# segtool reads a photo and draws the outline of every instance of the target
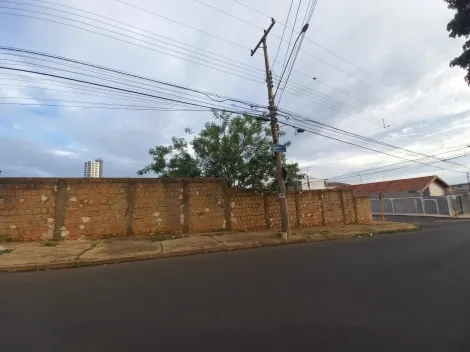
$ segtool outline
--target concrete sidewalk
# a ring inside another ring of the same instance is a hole
[[[293,229],[291,238],[284,240],[280,238],[275,230],[267,230],[256,232],[246,232],[216,233],[186,236],[186,235],[120,238],[97,240],[86,240],[51,242],[32,242],[4,243],[0,245],[0,271],[17,271],[53,269],[117,263],[121,262],[223,251],[235,250],[277,245],[311,242],[366,236],[382,233],[409,231],[419,229],[416,225],[404,223],[375,221],[370,224],[364,225],[327,226],[308,228]]]
[[[432,214],[410,213],[384,213],[384,216],[396,216],[417,217],[424,217],[435,218],[456,219],[470,219],[470,214],[461,214],[456,216],[450,215]],[[374,219],[381,219],[382,214],[380,213],[372,213]]]

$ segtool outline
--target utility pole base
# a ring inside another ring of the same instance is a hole
[[[288,233],[286,232],[280,232],[279,231],[278,236],[285,240],[289,239],[288,238]]]

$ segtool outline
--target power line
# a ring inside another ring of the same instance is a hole
[[[206,3],[200,0],[193,0],[204,6],[208,7],[214,10],[222,13],[228,16],[238,20],[255,28],[259,29],[264,30],[264,28],[256,25],[239,17],[220,9]],[[118,1],[120,0],[116,0]]]
[[[372,172],[364,174],[361,173],[361,176],[366,176],[383,173],[383,172],[387,172],[394,171],[402,169],[410,168],[421,167],[417,165],[407,165],[409,166],[405,166],[389,169],[390,170]],[[446,159],[447,160],[453,160],[469,156],[468,154],[464,153],[464,154],[456,156],[451,157]],[[435,161],[433,162],[426,163],[426,165],[431,166],[437,163],[439,163]]]
[[[282,45],[283,40],[285,33],[286,26],[285,28],[285,25],[282,33],[281,40],[278,47],[275,57],[273,65],[273,69],[276,63],[279,52]],[[291,0],[290,5],[286,19],[286,22],[288,22],[293,4],[294,0]],[[238,3],[239,3],[238,1],[234,0],[235,1]]]
[[[65,66],[72,67],[77,69],[92,72],[101,76],[95,76],[74,71],[66,70],[59,68],[28,62],[24,62],[13,60],[0,59],[2,61],[17,63],[40,67],[48,69],[52,69],[70,73],[78,74],[94,78],[98,78],[102,79],[106,81],[115,83],[122,84],[123,82],[105,78],[102,77],[105,77],[117,79],[117,77],[92,70],[85,68],[69,65],[63,63],[59,63],[41,58],[42,59],[30,58],[32,57],[17,55],[21,57],[25,57],[42,61],[51,62],[55,64]],[[164,87],[158,87],[161,89],[172,92],[176,92],[174,90]],[[144,83],[137,83],[139,84],[149,86],[153,88],[155,86]],[[143,88],[139,86],[126,84],[130,86],[141,89]],[[166,92],[156,91],[166,95],[173,95],[175,94],[164,93]],[[134,83],[134,81],[127,79],[126,83],[130,82]],[[209,94],[206,96],[210,98]],[[199,100],[189,99],[192,100],[197,101]],[[197,96],[200,97],[200,94]],[[214,101],[221,102],[216,100]],[[144,88],[148,90],[150,89]]]
[[[236,99],[228,97],[221,97],[218,95],[210,92],[200,91],[190,88],[156,80],[115,70],[97,65],[90,64],[75,60],[47,54],[34,52],[21,49],[9,48],[3,49],[7,50],[31,53],[41,56],[51,57],[62,60],[106,71],[126,76],[135,77],[148,81],[181,89],[191,92],[196,92],[205,96],[210,100],[218,102],[230,101],[251,106],[249,108],[236,106],[234,103],[229,106],[222,106],[218,104],[210,103],[211,104],[210,108],[234,112],[233,107],[238,108],[242,108],[244,113],[251,110],[251,113],[259,114],[260,112],[253,107],[259,108],[263,107],[253,103],[248,103],[239,99]],[[96,77],[73,71],[54,68],[52,67],[35,64],[36,66],[45,67],[49,69],[53,69],[75,74],[79,74],[94,78]],[[207,102],[202,102],[199,100],[191,99],[168,93],[163,93],[163,94],[167,96],[180,98],[188,100],[207,104]],[[119,81],[107,79],[103,79],[110,82],[122,84],[122,79]],[[135,87],[141,89],[143,87],[132,85],[126,82],[125,81],[126,87]],[[218,97],[225,100],[215,100],[210,95]],[[175,92],[170,89],[161,87],[160,89],[168,90],[171,92]],[[236,112],[240,114],[240,111]]]
[[[96,16],[102,17],[107,19],[109,20],[113,20],[106,17],[98,15],[88,11],[84,11],[82,12],[90,13]],[[66,13],[71,14],[77,16],[86,18],[90,20],[95,20],[85,16],[82,16],[68,12],[65,11],[66,12]],[[78,11],[82,11],[83,10],[77,9],[69,6],[61,5],[68,8],[72,8],[78,10]],[[39,1],[47,3],[51,3],[53,2],[46,1],[36,0]],[[61,10],[53,9],[54,11],[58,11],[65,12]],[[109,24],[99,21],[97,22],[103,23],[107,25],[109,25]],[[120,27],[114,26],[114,27],[122,29],[122,27]],[[38,7],[46,8],[48,7],[40,6]],[[37,5],[30,5],[33,6],[39,6]],[[117,21],[120,23],[123,23],[121,22]],[[134,33],[136,32],[132,32],[130,33]],[[241,78],[245,78],[247,77],[243,77]],[[101,28],[100,26],[99,28]],[[136,26],[135,28],[137,28]],[[152,31],[151,33],[153,33]],[[150,36],[149,38],[151,38]],[[148,43],[147,41],[146,43]],[[199,59],[198,57],[197,59]],[[239,70],[238,72],[240,72]]]
[[[376,90],[383,91],[383,90],[368,83],[350,74],[312,54],[304,50],[300,50],[310,56],[347,75],[361,83],[370,87]],[[349,63],[347,60],[336,54],[332,51],[308,38],[305,38],[310,42],[320,47],[326,51],[336,56]],[[219,12],[234,18],[238,19],[239,17],[228,14],[224,11],[217,8],[213,6],[210,7]],[[295,22],[293,27],[289,27],[287,24],[277,21],[291,31],[291,38],[295,30]],[[249,22],[248,24],[253,27],[261,28]],[[277,36],[278,35],[273,34],[273,36],[282,41],[281,37]],[[241,20],[241,21],[245,23],[249,21]],[[264,16],[271,18],[267,15],[263,13]],[[254,10],[256,12],[261,13],[261,11]],[[114,0],[116,1],[123,2],[122,0]],[[357,66],[351,63],[352,66],[356,67]],[[244,6],[248,8],[254,9],[247,6]],[[289,41],[289,45],[287,50],[289,49],[290,43]],[[366,71],[362,69],[360,70],[366,72]],[[241,4],[238,0],[237,3]],[[194,0],[200,2],[202,1]]]
[[[429,166],[428,165],[417,161],[408,159],[382,151],[367,147],[354,143],[347,141],[321,133],[310,130],[304,126],[294,125],[286,122],[282,122],[282,124],[292,127],[297,129],[300,128],[310,133],[317,135],[322,136],[326,138],[350,145],[378,153],[401,159],[406,160],[410,162],[414,162],[425,166]],[[432,165],[432,167],[448,171],[454,171],[452,172],[462,173],[466,174],[466,172],[456,170],[448,169]]]
[[[249,78],[245,76],[239,75],[232,72],[229,72],[225,70],[221,70],[221,69],[206,65],[199,62],[195,62],[186,58],[182,58],[178,56],[172,55],[167,53],[163,53],[157,50],[154,50],[145,46],[139,45],[135,43],[123,40],[119,38],[117,38],[93,31],[90,32],[105,36],[128,43],[142,47],[146,49],[152,50],[163,54],[171,56],[176,57],[183,60],[200,65],[226,73],[237,76],[243,78],[261,83],[261,81],[257,81],[252,79],[250,75],[250,78]],[[206,60],[202,60],[201,58],[197,57],[195,57],[195,59],[212,64],[212,65],[214,64]],[[84,30],[89,31],[91,30],[87,29],[81,27],[73,26],[72,24],[72,27],[78,28]],[[38,18],[34,17],[35,18],[40,20],[51,21],[51,20],[46,19],[42,18]],[[69,24],[65,24],[61,22],[53,21],[52,22],[71,26]],[[143,42],[151,45],[155,45],[155,44],[140,40]],[[217,64],[216,62],[216,65],[226,68],[226,66],[225,65]],[[72,14],[76,16],[85,17],[76,14]],[[97,28],[104,29],[103,28],[96,26],[93,27]],[[52,9],[55,11],[60,11],[62,10]],[[24,16],[26,15],[24,15],[14,14],[15,15]],[[172,49],[163,48],[166,50],[170,50]],[[216,60],[215,59],[208,57],[212,60]],[[118,33],[116,34],[120,35],[124,34]],[[242,71],[236,70],[234,71],[238,72]],[[22,11],[29,11],[27,10],[19,10]],[[45,14],[51,16],[53,16],[50,14]],[[103,23],[105,22],[98,21],[98,22]],[[117,32],[111,31],[115,34]],[[184,48],[183,48],[183,50],[189,50]],[[197,55],[202,55],[199,53],[197,53]],[[32,17],[32,16],[25,16],[27,17]],[[86,25],[91,25],[87,23],[86,23]],[[122,27],[118,27],[116,28],[121,28],[122,30]],[[135,34],[137,34],[134,32],[130,32]],[[357,107],[353,107],[354,110]],[[33,6],[38,6],[36,5],[30,5]],[[88,19],[93,20],[95,19],[92,19],[88,18]],[[99,15],[95,14],[97,16],[101,16]],[[50,3],[52,2],[48,2],[46,3]],[[105,25],[109,25],[111,24],[107,24]],[[134,40],[136,39],[132,37]],[[250,73],[251,75],[254,73]],[[112,19],[107,18],[110,20]],[[37,1],[42,1],[40,0],[39,0]],[[66,6],[64,5],[63,5],[61,6]],[[84,23],[82,22],[81,22],[79,23]],[[108,30],[106,29],[105,29],[103,30]],[[167,43],[166,43],[164,44],[169,44]],[[327,97],[326,94],[325,97]]]
[[[145,111],[155,111],[178,112],[205,112],[212,111],[212,109],[191,109],[173,108],[175,109],[168,108],[146,107],[134,106],[136,107],[121,107],[105,106],[71,105],[55,104],[33,103],[28,103],[6,102],[0,102],[0,105],[9,105],[28,106],[51,107],[69,108],[92,109],[119,110]]]
[[[287,92],[297,97],[302,98],[308,101],[324,106],[329,109],[336,111],[340,113],[348,115],[362,120],[381,127],[383,125],[377,121],[375,121],[371,118],[367,117],[362,117],[359,113],[349,110],[345,110],[340,106],[330,105],[324,101],[327,98],[323,98],[323,100],[315,100],[321,98],[313,97],[310,98],[302,96],[308,94],[307,92],[303,91],[299,88],[294,89],[290,88],[285,90]]]
[[[287,61],[287,65],[289,61],[290,60],[289,51],[290,46],[294,32],[293,30],[290,35],[289,39],[285,57],[283,63],[281,67],[281,77],[279,81],[278,87],[277,87],[274,95],[274,99],[276,97],[277,91],[282,81],[283,76],[287,67],[286,63],[286,59]],[[294,21],[294,29],[296,24],[299,11],[301,6],[302,0],[299,0],[299,4],[297,8],[297,10]],[[293,47],[294,48],[300,36],[300,33],[296,40]],[[283,44],[281,40],[280,45]],[[289,60],[287,60],[288,56]],[[293,53],[293,48],[292,51]]]
[[[341,106],[330,105],[327,103],[334,103],[341,104],[341,102],[336,101],[333,99],[326,96],[318,98],[314,96],[314,98],[322,100],[306,99],[308,100],[325,106],[333,110],[353,116],[361,119],[365,121],[373,123],[373,122],[363,118],[361,118],[359,114],[355,112],[350,108],[345,107]],[[37,64],[33,63],[29,63],[29,65],[39,66],[40,67],[50,68],[52,67]],[[300,89],[295,89],[294,92],[300,94],[305,94],[307,93],[299,90]],[[94,73],[97,71],[80,68],[81,70],[90,71]],[[76,72],[67,70],[57,69],[66,72],[78,73]],[[106,80],[115,83],[122,83],[115,80]],[[171,92],[173,90],[166,88],[160,88]],[[69,66],[76,68],[76,66],[72,66],[65,64],[61,63],[61,65]],[[115,78],[112,76],[104,75],[100,73],[101,76],[110,77]],[[54,62],[49,60],[41,59],[41,61]],[[143,88],[132,84],[131,86],[138,88]],[[32,57],[17,55],[21,57],[31,58]],[[218,101],[209,96],[208,97],[212,100]],[[144,83],[138,83],[140,84],[149,85]],[[5,60],[10,61],[19,62],[12,60]],[[247,104],[246,101],[242,103]],[[167,92],[162,94],[168,94]],[[251,102],[250,105],[254,105]],[[23,63],[22,61],[18,63]],[[348,110],[344,110],[347,108]]]
[[[35,19],[58,24],[82,30],[123,42],[149,50],[168,56],[189,62],[201,66],[209,68],[258,83],[263,83],[262,81],[251,78],[253,77],[246,76],[232,72],[226,70],[227,68],[236,72],[240,72],[240,71],[226,66],[222,64],[210,62],[211,61],[188,55],[188,57],[201,61],[201,62],[190,60],[187,58],[167,53],[130,41],[119,38],[75,25],[45,18],[37,17],[29,15],[14,13],[0,12],[0,14]],[[22,9],[13,9],[16,10],[30,12],[60,18],[79,23],[106,31],[135,40],[173,52],[180,54],[183,54],[175,50],[166,48],[159,45],[129,36],[125,34],[114,31],[66,17],[54,15],[37,11],[34,11]],[[218,68],[207,64],[216,65],[223,68]],[[1,9],[6,7],[0,6]]]
[[[245,66],[248,69],[263,72],[263,70],[247,64],[201,48],[192,45],[160,34],[143,28],[139,27],[99,14],[89,11],[81,9],[76,7],[64,5],[59,3],[43,0],[29,0],[43,3],[50,4],[70,9],[95,16],[101,18],[132,28],[137,30],[139,32],[133,32],[128,30],[121,27],[113,26],[113,27],[125,30],[135,34],[142,35],[140,32],[148,33],[165,39],[169,41],[178,43],[200,51],[205,52],[211,55],[219,57],[225,60],[233,62],[241,66]],[[61,11],[70,14],[91,20],[93,20],[103,24],[110,25],[109,23],[104,22],[89,18],[89,17],[78,15],[74,13],[69,12]],[[43,8],[51,9],[55,11],[60,11],[54,8],[45,7],[45,6],[34,5],[27,3],[20,3],[29,6],[33,6]],[[176,46],[171,43],[168,43],[158,39],[167,45]],[[0,1],[1,2],[14,3],[18,2],[6,1]],[[147,36],[143,36],[155,40],[153,37]]]
[[[262,105],[258,105],[254,103],[244,101],[239,99],[235,99],[225,96],[221,96],[217,94],[202,90],[199,90],[185,86],[171,83],[164,81],[130,73],[115,69],[85,62],[56,55],[24,49],[10,47],[6,47],[0,46],[0,50],[15,52],[25,53],[54,59],[72,63],[87,67],[105,71],[116,74],[138,79],[156,84],[163,85],[200,94],[207,96],[211,96],[229,100],[250,105],[259,107],[263,107]]]
[[[97,77],[86,74],[78,72],[67,70],[56,68],[51,67],[38,64],[34,64],[30,63],[28,64],[31,65],[45,68],[52,69],[69,73],[71,73],[83,75],[87,77],[95,78]],[[173,94],[163,92],[159,91],[155,91],[166,96],[173,97],[181,98],[200,103],[204,103],[204,102],[200,100],[183,97]],[[98,77],[105,81],[121,84],[121,82],[115,80]],[[136,88],[142,89],[143,88],[135,85],[126,84],[126,86],[130,86]],[[163,87],[159,89],[169,90],[170,89],[164,88]],[[216,107],[220,107],[222,106],[217,104]]]
[[[388,84],[378,77],[365,69],[353,63],[342,56],[336,53],[332,50],[307,37],[306,36],[306,40],[339,59],[344,62],[359,70],[369,76],[375,79],[376,81],[381,83],[384,87],[389,88]],[[392,97],[391,93],[388,92],[383,89],[379,88],[364,81],[337,67],[308,52],[304,50],[301,51],[321,62],[349,76],[359,82],[370,87],[375,90],[380,91],[387,96]],[[270,17],[261,11],[247,5],[237,0],[231,0],[249,9],[266,17]],[[294,28],[288,27],[286,23],[278,22],[278,23],[288,28],[289,30],[294,31]],[[416,110],[414,106],[410,105],[409,107],[414,110]]]
[[[260,11],[241,2],[242,1],[235,0],[231,0],[241,5],[242,6],[251,10],[266,17],[270,19],[271,17]],[[278,23],[282,24],[285,28],[285,25],[280,22]],[[291,5],[292,7],[292,2],[294,1],[291,1]],[[287,23],[287,20],[286,21]]]
[[[434,156],[427,155],[421,152],[414,151],[387,143],[363,136],[350,132],[328,125],[314,120],[302,117],[302,119],[300,119],[293,114],[288,113],[288,117],[289,116],[298,121],[303,122],[307,124],[312,123],[341,133],[345,135],[351,136],[355,138],[380,145],[399,150],[418,155],[423,156],[427,158],[431,158],[441,162],[446,162],[457,166],[466,167],[466,166],[456,163],[448,162],[444,160],[439,159]]]
[[[212,109],[210,108],[214,108],[210,106],[206,106],[199,104],[191,103],[170,98],[155,95],[141,92],[133,91],[128,89],[120,88],[102,84],[91,82],[86,81],[78,79],[51,74],[35,71],[15,68],[0,66],[0,69],[11,70],[20,72],[36,74],[68,80],[75,82],[78,82],[100,87],[107,88],[124,92],[141,95],[158,99],[166,101],[170,101],[192,106],[207,108]],[[240,113],[240,111],[235,111],[227,109],[215,109],[218,110],[222,110],[235,113]]]
[[[143,98],[135,97],[129,94],[125,93],[114,92],[102,93],[107,92],[100,89],[86,89],[81,87],[79,88],[73,86],[67,85],[63,85],[51,83],[47,83],[48,87],[44,87],[32,86],[16,84],[6,84],[0,83],[0,86],[12,86],[35,90],[41,90],[59,92],[72,94],[85,95],[89,96],[92,92],[94,97],[103,97],[113,99],[117,99],[122,100],[124,97],[126,100],[144,102],[155,102],[148,98]],[[55,86],[64,87],[70,89],[58,89],[50,88],[50,86]],[[26,82],[34,82],[41,83],[41,80],[26,80]],[[49,81],[52,82],[57,82],[55,81]],[[0,76],[0,80],[2,79]]]
[[[301,51],[314,58],[318,60],[345,74],[363,84],[366,85],[375,90],[378,90],[378,88],[364,81],[363,81],[347,72],[342,70],[339,68],[331,64],[312,54],[302,49]],[[182,23],[168,18],[157,13],[129,3],[123,0],[114,0],[124,4],[136,8],[140,10],[154,15],[184,26],[188,27],[188,26]],[[196,28],[189,26],[190,28],[202,32]],[[212,34],[207,32],[201,31],[205,34],[211,35]],[[219,10],[213,6],[210,6],[215,10]],[[263,13],[266,17],[270,17]],[[296,70],[293,72],[301,72]],[[246,7],[250,8],[249,6],[245,6]],[[249,48],[244,47],[248,50]],[[236,1],[240,4],[242,3]],[[291,27],[286,27],[289,29]],[[307,74],[302,74],[305,75]],[[371,102],[366,102],[369,103]]]
[[[148,10],[144,8],[134,5],[122,0],[114,0],[121,3],[138,9],[142,11],[159,17],[172,22],[189,28],[210,36],[214,36],[213,34],[205,31],[202,31],[197,28],[189,26],[185,24],[161,15],[153,11]],[[301,51],[306,54],[344,74],[345,74],[363,84],[368,86],[373,89],[379,89],[341,69],[308,52],[304,50]],[[247,5],[240,2],[241,1],[232,0],[243,6],[248,8],[270,19],[271,17]],[[220,36],[215,36],[216,38],[229,43],[245,49],[249,50],[251,49],[236,43],[234,43],[224,38],[218,37]],[[292,28],[288,27],[284,23],[277,21],[286,28],[292,31]],[[309,77],[311,76],[296,70],[293,71]],[[305,39],[309,40],[308,38]],[[286,40],[283,41],[286,42]]]
[[[374,168],[367,169],[360,171],[345,174],[328,178],[329,179],[340,179],[347,178],[356,177],[360,174],[363,175],[367,175],[372,171],[372,173],[376,173],[373,171],[377,170],[388,169],[386,170],[380,171],[376,171],[377,173],[386,172],[390,171],[389,167],[393,167],[399,165],[406,164],[409,162],[407,161],[403,161],[405,162],[394,163]],[[458,151],[469,148],[468,144],[467,146],[455,149],[434,155],[436,156],[440,156]],[[429,158],[424,157],[426,158],[420,158],[416,160],[424,161]],[[451,160],[454,158],[446,158],[446,160]],[[440,161],[435,161],[437,162],[431,162],[433,163],[437,163]]]
[[[284,70],[283,70],[280,78],[278,82],[274,96],[275,98],[276,96],[276,95],[282,82],[283,77],[285,73],[290,60],[294,51],[295,47],[296,43],[297,44],[299,37],[300,39],[300,34],[296,39],[293,46],[292,50],[287,61],[287,65],[284,66]],[[287,54],[286,57],[287,59]]]
[[[247,47],[242,45],[210,33],[183,23],[172,19],[152,11],[127,2],[123,0],[114,0],[116,1],[139,10],[156,16],[166,20],[185,27],[215,38],[231,44],[247,50],[250,51],[251,49]]]
[[[387,161],[379,162],[371,162],[364,165],[362,165],[362,167],[366,167],[370,165],[380,165],[378,166],[370,169],[371,170],[387,168],[387,167],[395,165],[394,163],[391,164],[388,160]],[[430,147],[432,148],[419,149],[423,152],[429,153],[435,156],[441,155],[435,153],[435,147]],[[349,173],[346,174],[357,174],[361,173],[365,171],[369,171],[369,169],[356,172],[355,173],[355,169]],[[427,158],[418,158],[418,160],[422,159],[423,160],[429,159]],[[401,163],[396,163],[398,164],[407,163],[405,162],[399,162]],[[403,153],[404,156],[408,155],[405,153]],[[338,162],[339,163],[342,161]]]
[[[298,56],[300,50],[304,39],[306,34],[305,34],[316,7],[317,1],[318,0],[310,0],[309,4],[310,8],[310,10],[308,10],[308,17],[307,15],[307,11],[304,17],[304,24],[301,32],[298,37],[301,37],[300,41],[296,50],[296,52],[291,64],[288,75],[284,84],[284,87],[279,97],[277,105],[279,106],[283,96],[286,87],[292,73],[292,71]],[[305,21],[306,18],[306,23]]]
[[[340,55],[320,44],[307,37],[306,36],[306,40],[326,51],[332,55],[338,58],[344,62],[350,65],[368,75],[384,85],[387,86],[382,80],[366,70],[346,59]],[[272,18],[270,16],[263,12],[245,4],[238,0],[232,0],[242,6],[251,10],[268,18]],[[290,27],[285,23],[278,21],[278,23],[292,31],[295,29]]]
[[[325,95],[323,95],[314,91],[310,92],[308,88],[303,87],[292,82],[292,94],[307,100],[324,106],[332,110],[340,112],[381,126],[381,123],[371,121],[375,119],[379,122],[378,118],[368,115],[364,118],[361,117],[360,110],[353,106]],[[105,68],[102,66],[85,63],[81,61],[66,58],[54,55],[23,49],[7,47],[0,47],[0,50],[10,51],[16,53],[23,53],[41,56],[61,60],[75,64],[85,65],[94,69],[105,70],[114,73],[124,74],[131,77],[145,80],[160,84],[164,83],[176,88],[180,89],[184,87],[160,81],[150,79],[146,77],[130,74],[121,71]],[[303,97],[303,95],[310,95],[312,98]],[[228,97],[215,96],[224,99]],[[207,93],[202,92],[202,94],[207,94]],[[82,68],[82,70],[88,70],[83,68]],[[197,93],[201,94],[199,90]],[[291,94],[290,90],[287,91]],[[16,55],[20,56],[22,55],[16,54]]]

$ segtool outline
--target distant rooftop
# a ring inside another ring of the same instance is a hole
[[[429,176],[414,178],[402,179],[370,183],[346,186],[345,189],[352,189],[356,193],[362,194],[381,193],[401,192],[418,191],[424,191],[432,182],[436,181],[442,185],[443,187],[448,188],[449,186],[447,183],[437,176],[433,175],[434,176]]]

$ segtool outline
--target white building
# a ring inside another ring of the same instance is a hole
[[[323,179],[317,179],[312,177],[306,176],[305,177],[301,182],[301,190],[317,190],[326,189],[325,184],[325,180]]]
[[[99,178],[103,177],[103,161],[102,159],[98,159],[94,161],[89,161],[85,162],[84,167],[84,177],[87,178]]]

